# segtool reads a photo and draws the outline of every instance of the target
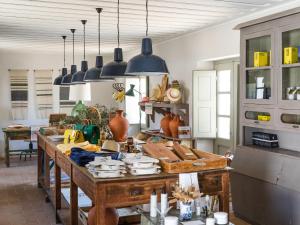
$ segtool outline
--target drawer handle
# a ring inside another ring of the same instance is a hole
[[[259,121],[254,121],[254,123],[259,124]]]
[[[144,188],[136,188],[138,189],[134,189],[130,190],[130,196],[134,197],[135,196],[139,196],[144,194]]]
[[[299,128],[299,126],[298,125],[294,125],[291,127],[295,128]]]

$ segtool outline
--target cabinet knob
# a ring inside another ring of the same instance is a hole
[[[294,125],[291,127],[295,128],[299,128],[299,125]]]
[[[259,124],[259,121],[254,121],[254,123]]]

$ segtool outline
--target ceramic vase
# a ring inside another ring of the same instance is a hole
[[[169,137],[173,136],[172,135],[171,131],[170,130],[169,125],[172,120],[171,114],[170,113],[166,113],[164,117],[162,119],[160,123],[161,128],[163,131],[164,135],[168,136]]]
[[[119,220],[118,215],[116,211],[116,209],[112,208],[107,208],[106,211],[106,218],[110,218],[106,220],[106,224],[109,225],[117,225]],[[89,210],[88,215],[88,225],[94,225],[96,224],[96,220],[95,215],[96,217],[96,211],[95,207],[93,207]]]
[[[127,119],[123,116],[123,110],[117,110],[116,113],[116,115],[111,119],[109,123],[109,127],[113,135],[113,139],[118,142],[122,142],[126,141],[129,124]]]
[[[182,124],[182,120],[181,122],[179,115],[175,115],[171,121],[170,120],[169,127],[170,131],[173,138],[178,138],[178,127]]]
[[[180,202],[180,221],[187,221],[192,219],[192,204],[191,202],[187,203],[185,203],[181,201]]]

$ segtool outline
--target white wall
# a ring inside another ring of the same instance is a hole
[[[229,22],[205,28],[198,31],[159,43],[155,43],[153,48],[154,54],[158,55],[166,60],[170,73],[171,80],[179,80],[184,85],[186,101],[190,106],[190,126],[192,122],[192,70],[202,70],[213,69],[213,60],[238,57],[239,56],[240,40],[240,32],[232,29],[239,24],[250,20],[262,17],[275,13],[290,9],[295,7],[300,6],[300,1],[295,1],[290,3],[281,5],[280,7],[270,8],[267,10],[256,12],[247,16],[238,18]],[[197,142],[198,147],[208,151],[213,151],[213,140],[204,140],[202,139]],[[151,77],[150,80],[150,88],[160,82],[161,78]],[[126,54],[125,55],[127,60],[141,51],[139,49]],[[159,118],[157,123],[151,125],[157,128],[159,127]]]
[[[34,102],[31,101],[28,107],[28,120],[24,121],[11,121],[10,116],[10,82],[8,69],[29,69],[29,83],[34,84],[33,69],[53,69],[53,79],[59,74],[59,69],[61,69],[63,61],[61,54],[50,54],[30,53],[6,51],[0,51],[0,102],[1,100],[0,109],[0,128],[6,127],[9,124],[18,122],[30,125],[38,125],[47,124],[47,120],[36,119]],[[91,98],[92,100],[90,104],[99,103],[111,107],[115,105],[112,99],[111,95],[113,91],[112,86],[112,82],[104,82],[102,83],[93,83],[91,86],[92,93]],[[3,133],[0,131],[0,157],[3,156],[4,146]],[[29,98],[34,100],[35,90],[35,86],[29,86]],[[93,67],[95,64],[95,56],[88,56],[87,59],[89,63],[89,67]],[[58,86],[54,86],[53,93],[53,99],[57,99],[59,98]],[[75,64],[77,64],[77,69],[80,70],[81,55],[78,54],[75,60]],[[56,100],[54,106],[54,112],[59,112],[59,102]],[[111,59],[111,56],[105,56],[104,63]],[[69,72],[70,65],[68,62],[67,67]]]

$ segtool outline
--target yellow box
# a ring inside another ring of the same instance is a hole
[[[290,64],[297,63],[298,61],[298,48],[292,47],[288,47],[284,48],[284,64]]]
[[[269,65],[268,54],[270,53],[266,52],[254,52],[254,67],[260,67],[267,66]]]
[[[270,121],[271,117],[269,116],[262,115],[258,115],[258,120],[261,121]]]

